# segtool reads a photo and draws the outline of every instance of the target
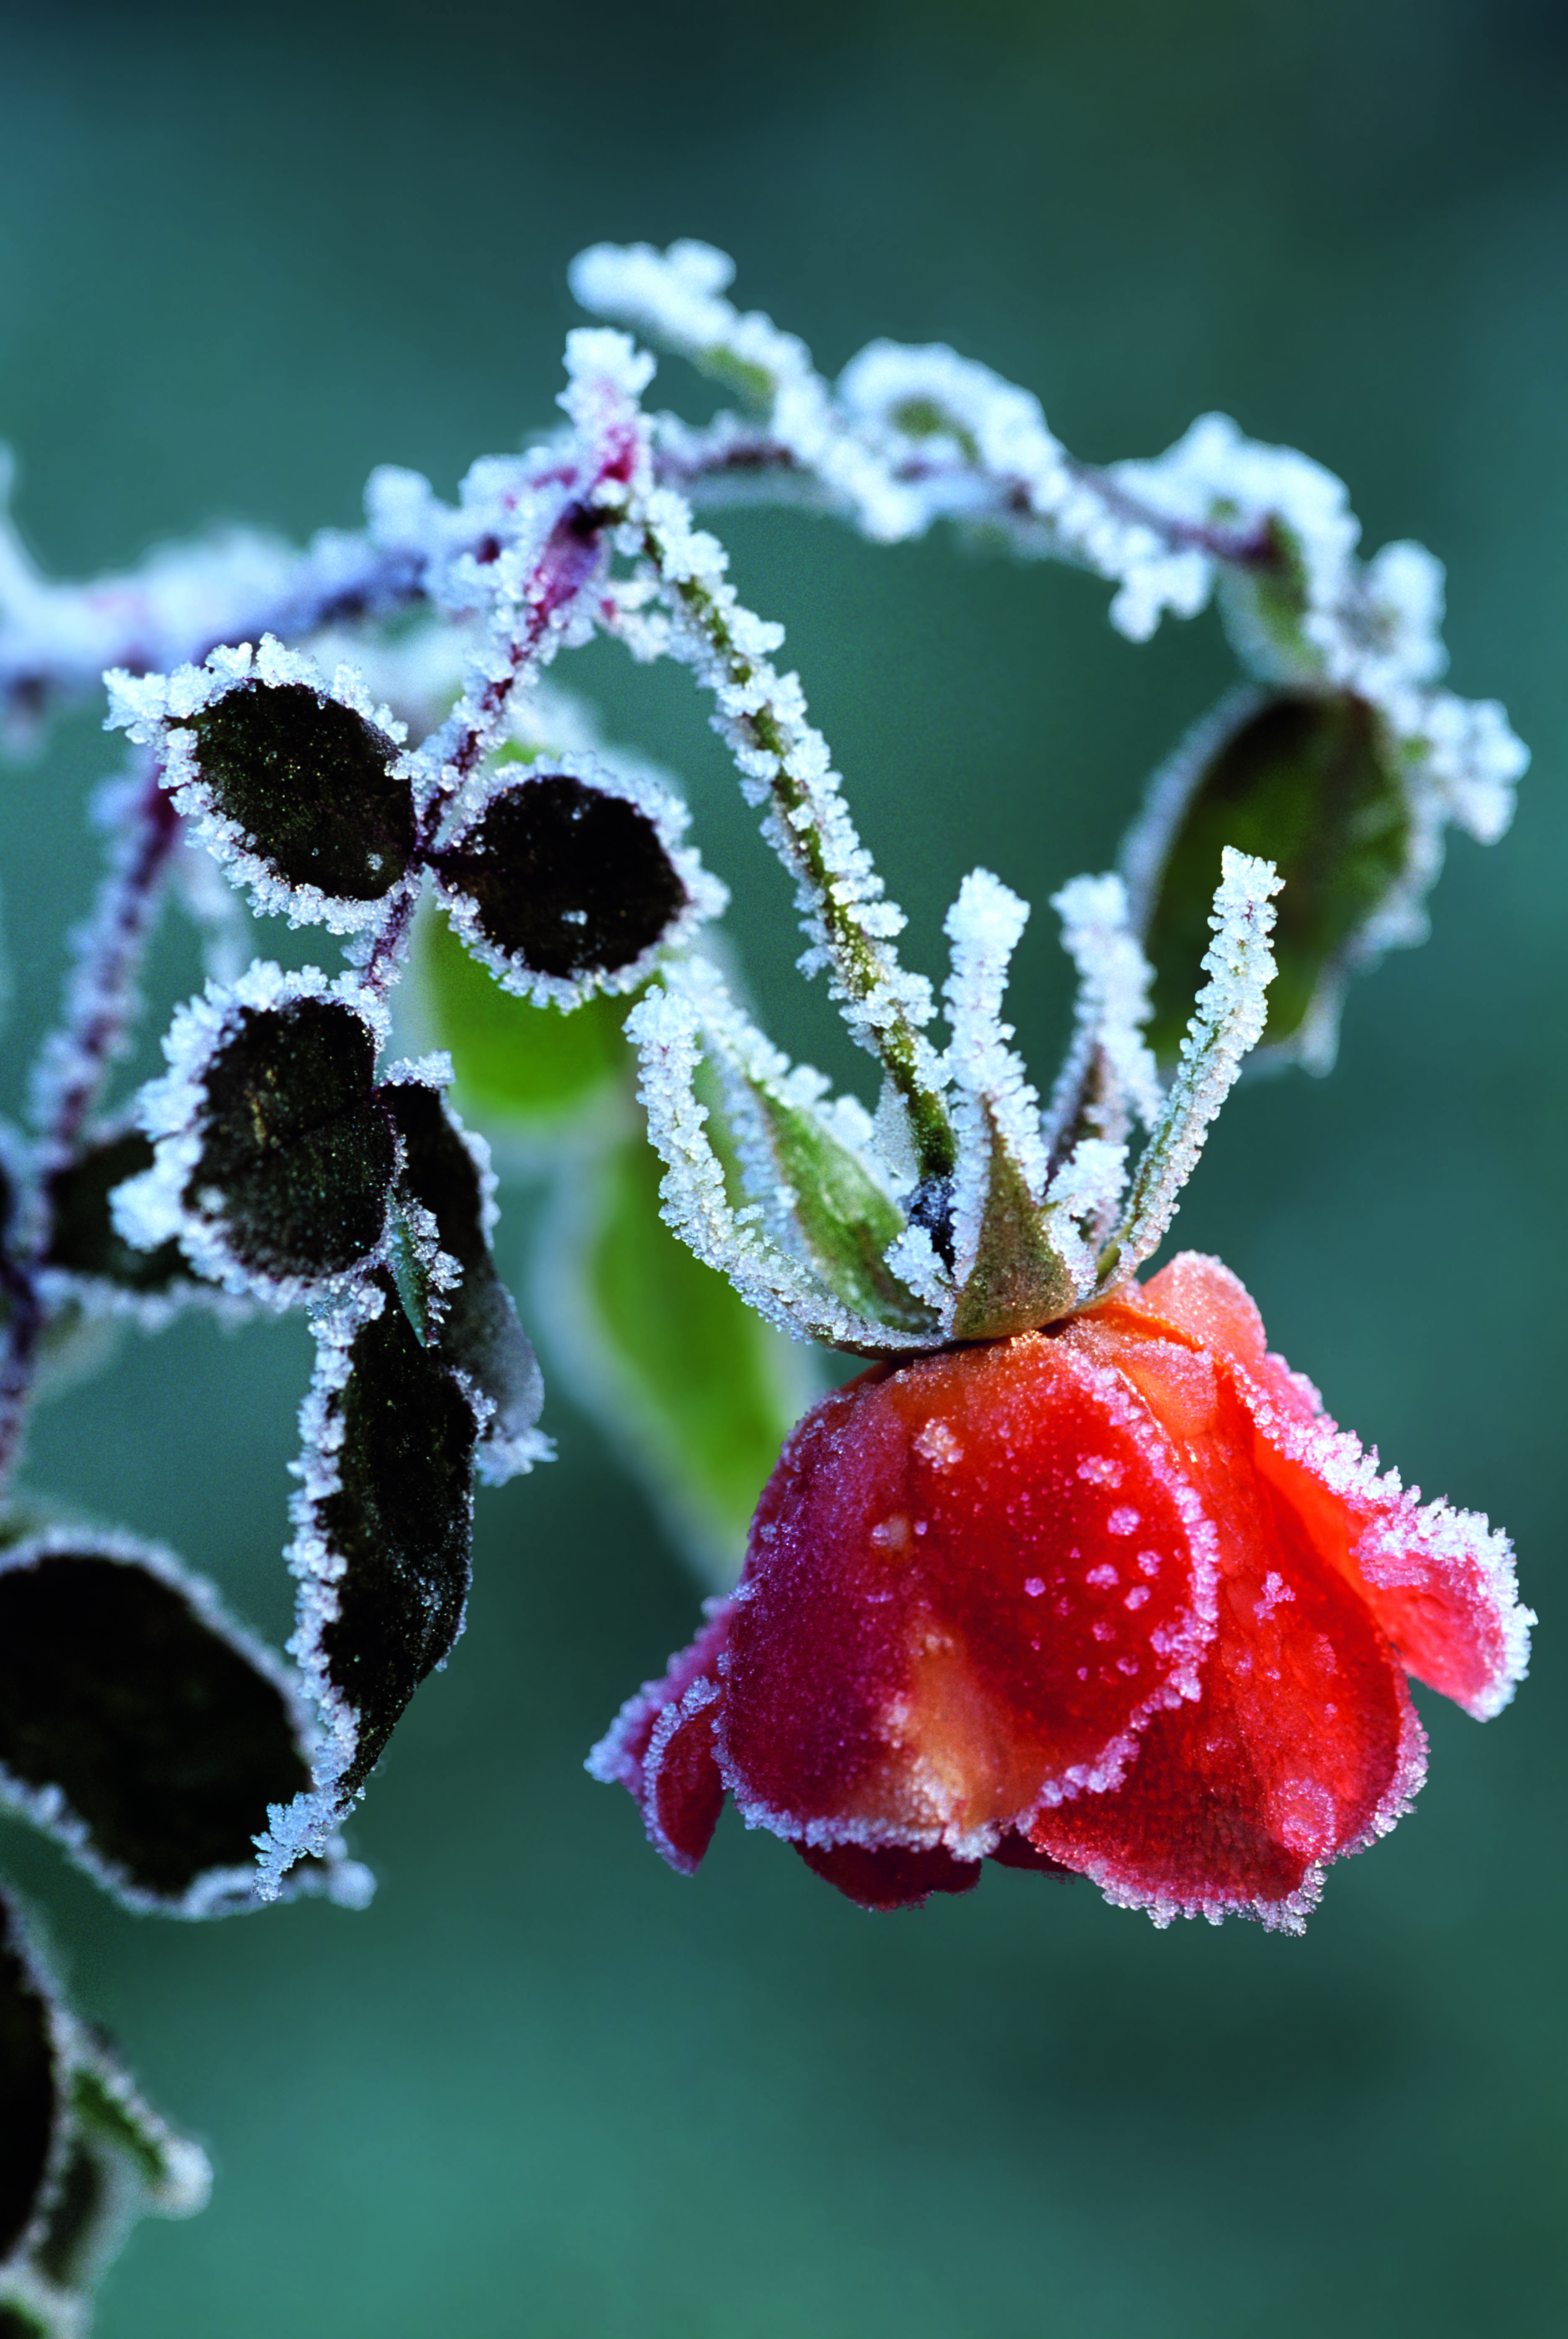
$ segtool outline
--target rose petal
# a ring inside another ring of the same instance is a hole
[[[705,1623],[692,1644],[672,1656],[663,1678],[646,1682],[624,1703],[610,1729],[591,1751],[584,1764],[590,1775],[606,1783],[620,1783],[641,1803],[645,1786],[644,1764],[658,1719],[669,1705],[679,1703],[695,1683],[705,1677],[716,1682],[733,1614],[733,1599],[715,1599],[705,1604]]]
[[[1206,1661],[1200,1697],[1153,1718],[1130,1773],[1117,1790],[1041,1811],[1027,1831],[1036,1847],[1090,1875],[1114,1901],[1148,1908],[1160,1923],[1176,1915],[1247,1910],[1278,1929],[1297,1930],[1318,1893],[1324,1864],[1384,1833],[1407,1806],[1423,1775],[1425,1742],[1385,1636],[1351,1584],[1323,1563],[1293,1508],[1249,1467],[1250,1423],[1233,1398],[1210,1433],[1202,1492],[1218,1530],[1221,1574],[1218,1632]]]
[[[972,1860],[1045,1800],[1115,1783],[1150,1715],[1188,1691],[1212,1626],[1212,1540],[1176,1447],[1124,1378],[1064,1339],[1029,1335],[867,1375],[821,1403],[795,1432],[762,1500],[734,1621],[717,1741],[721,1763],[745,1820],[792,1838],[945,1848]]]
[[[808,1866],[861,1907],[878,1911],[922,1905],[933,1891],[961,1895],[974,1889],[981,1877],[981,1862],[961,1860],[942,1848],[916,1850],[894,1846],[871,1847],[856,1842],[843,1842],[830,1847],[797,1842],[794,1848]]]
[[[725,1787],[713,1746],[715,1708],[720,1693],[715,1683],[705,1678],[694,1681],[678,1705],[666,1705],[656,1720],[643,1767],[643,1809],[649,1839],[672,1867],[684,1873],[694,1873],[709,1847],[724,1803]]]
[[[1528,1630],[1535,1618],[1519,1604],[1511,1545],[1479,1515],[1455,1512],[1442,1501],[1422,1505],[1417,1489],[1405,1490],[1396,1473],[1378,1474],[1377,1459],[1325,1414],[1315,1388],[1267,1350],[1261,1318],[1238,1281],[1217,1260],[1182,1253],[1142,1288],[1138,1304],[1209,1347],[1247,1412],[1253,1428],[1255,1466],[1296,1512],[1316,1548],[1357,1588],[1407,1671],[1478,1718],[1490,1718],[1506,1704],[1528,1664]]]

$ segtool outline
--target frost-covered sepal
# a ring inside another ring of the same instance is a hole
[[[952,1037],[947,1059],[958,1147],[945,1255],[957,1288],[950,1327],[961,1339],[997,1337],[1054,1320],[1069,1311],[1092,1283],[1093,1258],[1073,1220],[1076,1190],[1063,1202],[1048,1191],[1049,1163],[1037,1095],[1011,1046],[1012,1029],[1001,1020],[1008,964],[1027,920],[1029,907],[989,873],[981,869],[967,876],[945,923],[953,960],[944,994]]]
[[[872,1119],[853,1097],[830,1098],[826,1079],[809,1066],[793,1066],[740,1012],[714,964],[698,959],[671,969],[668,981],[698,1014],[708,1062],[718,1075],[727,1130],[746,1200],[775,1239],[809,1267],[848,1308],[892,1329],[918,1337],[937,1328],[937,1314],[891,1268],[887,1257],[907,1226],[905,1212],[894,1194],[902,1181],[880,1154]]]
[[[320,1851],[362,1789],[416,1688],[446,1658],[462,1630],[470,1574],[473,1467],[483,1407],[435,1346],[420,1345],[389,1273],[378,1270],[317,1322],[318,1358],[314,1379],[301,1408],[302,1457],[293,1467],[301,1484],[291,1505],[295,1531],[288,1559],[298,1585],[296,1628],[289,1644],[317,1709],[321,1731],[309,1787],[269,1808],[266,1834],[258,1837],[261,1894],[272,1898],[296,1861]]]
[[[656,989],[636,1006],[626,1026],[639,1052],[642,1076],[638,1094],[647,1111],[649,1139],[666,1166],[661,1190],[662,1217],[700,1260],[726,1275],[742,1298],[770,1321],[796,1337],[874,1357],[910,1345],[912,1337],[846,1305],[812,1260],[795,1255],[768,1229],[761,1204],[737,1205],[728,1189],[725,1168],[708,1130],[713,1110],[699,1098],[696,1083],[703,1061],[701,1015],[682,993]]]
[[[488,1236],[496,1219],[495,1179],[484,1138],[465,1129],[434,1086],[394,1075],[380,1091],[403,1143],[402,1188],[427,1221],[437,1256],[421,1263],[433,1304],[423,1345],[434,1347],[468,1384],[488,1412],[476,1459],[486,1483],[500,1483],[548,1457],[552,1449],[537,1427],[545,1393],[535,1352],[492,1258]],[[399,1280],[399,1296],[418,1337],[420,1331]]]
[[[457,931],[506,988],[541,1003],[572,1006],[594,991],[629,992],[645,981],[660,951],[686,940],[697,925],[721,913],[728,896],[682,841],[689,815],[678,800],[642,775],[616,775],[587,755],[555,755],[521,774],[513,763],[498,767],[430,858],[439,890]]]
[[[375,1088],[373,1065],[387,1025],[381,1003],[350,974],[330,982],[315,968],[286,975],[274,964],[258,962],[232,986],[216,985],[178,1011],[163,1044],[170,1073],[141,1092],[138,1120],[154,1149],[153,1167],[116,1189],[111,1204],[114,1229],[132,1247],[153,1252],[173,1239],[200,1275],[280,1308],[365,1268],[382,1247],[398,1155],[392,1121]]]
[[[140,2215],[182,2217],[205,2206],[212,2174],[204,2154],[151,2109],[104,2038],[73,2013],[15,1902],[0,1893],[0,2098],[5,2106],[5,2151],[0,2163],[0,2328],[12,2339],[84,2339],[91,2315],[90,2293]]]
[[[1198,996],[1181,1044],[1179,1062],[1135,1170],[1120,1219],[1100,1257],[1100,1288],[1131,1274],[1156,1251],[1176,1212],[1180,1193],[1202,1150],[1208,1130],[1265,1027],[1267,991],[1276,969],[1270,942],[1280,881],[1272,863],[1225,847],[1221,858],[1221,877],[1208,921],[1213,938],[1202,964],[1208,980]]]
[[[312,659],[266,635],[255,651],[250,643],[213,650],[202,666],[185,666],[168,676],[110,675],[111,722],[163,756],[164,783],[197,842],[204,844],[235,882],[247,885],[256,910],[346,933],[379,924],[395,896],[417,880],[418,812],[410,761],[401,754],[406,729],[386,707],[373,705],[353,668],[340,666],[330,681]]]
[[[1174,1061],[1208,935],[1208,916],[1214,869],[1226,844],[1274,862],[1285,884],[1273,942],[1277,966],[1257,1061],[1329,1070],[1336,1054],[1340,1011],[1348,978],[1389,947],[1420,942],[1427,930],[1423,903],[1441,867],[1446,808],[1380,708],[1366,698],[1336,690],[1236,692],[1191,734],[1152,782],[1146,807],[1123,845],[1123,860],[1137,923],[1153,968],[1152,1044],[1162,1062]]]
[[[99,1882],[131,1908],[195,1919],[227,1913],[256,1904],[252,1840],[271,1804],[301,1791],[310,1778],[313,1732],[296,1683],[285,1664],[228,1616],[213,1590],[159,1548],[124,1536],[58,1528],[15,1542],[0,1554],[0,1802],[45,1830]],[[318,1864],[296,1882],[356,1906],[365,1898],[365,1878],[324,1838]]]

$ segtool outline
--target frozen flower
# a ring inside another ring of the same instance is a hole
[[[1369,1844],[1407,1810],[1424,1774],[1425,1739],[1405,1685],[1407,1673],[1484,1719],[1504,1705],[1524,1668],[1530,1615],[1517,1604],[1509,1545],[1481,1519],[1420,1500],[1326,1417],[1312,1387],[1267,1350],[1257,1308],[1218,1261],[1183,1253],[1142,1288],[1130,1280],[1056,1327],[877,1367],[819,1403],[792,1436],[756,1512],[743,1583],[664,1678],[628,1702],[589,1764],[637,1796],[656,1848],[686,1871],[703,1858],[727,1790],[746,1821],[785,1837],[812,1867],[863,1906],[883,1909],[973,1886],[982,1860],[1089,1875],[1113,1902],[1170,1917],[1247,1912],[1277,1929],[1299,1930],[1330,1860]]]

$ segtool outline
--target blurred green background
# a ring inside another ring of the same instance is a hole
[[[893,1920],[864,1917],[730,1818],[695,1883],[647,1851],[629,1803],[587,1781],[580,1758],[623,1696],[690,1632],[694,1590],[589,1427],[553,1400],[560,1463],[481,1504],[469,1635],[411,1710],[355,1831],[382,1884],[363,1917],[306,1906],[203,1929],[125,1920],[13,1828],[0,1855],[52,1911],[84,2005],[116,2027],[152,2091],[210,2143],[220,2180],[205,2217],[139,2231],[105,2293],[104,2339],[1100,2339],[1551,2332],[1568,2323],[1564,1657],[1554,1626],[1563,1567],[1564,958],[1568,358],[1568,15],[1549,0],[1228,0],[561,8],[392,5],[370,9],[0,8],[0,428],[22,458],[21,520],[50,569],[82,574],[222,516],[302,532],[351,520],[372,462],[412,463],[440,487],[553,414],[569,254],[590,239],[705,235],[738,255],[741,288],[837,365],[872,333],[949,340],[1040,390],[1056,429],[1089,458],[1154,451],[1213,405],[1345,475],[1371,544],[1415,534],[1449,562],[1455,683],[1504,699],[1537,757],[1513,835],[1492,854],[1454,846],[1428,949],[1395,958],[1353,993],[1337,1073],[1256,1085],[1228,1108],[1178,1227],[1244,1275],[1278,1345],[1406,1475],[1508,1523],[1544,1627],[1520,1706],[1484,1732],[1427,1699],[1434,1770],[1418,1812],[1371,1856],[1336,1870],[1304,1942],[1187,1925],[1162,1936],[1081,1888],[992,1871],[976,1897]],[[1106,866],[1143,776],[1228,673],[1211,619],[1129,648],[1089,579],[973,560],[947,540],[878,553],[796,515],[723,522],[745,593],[789,625],[790,648],[926,966],[962,870],[983,861],[1039,904],[1011,998],[1023,1042],[1048,1078],[1067,1009],[1045,896],[1077,868]],[[281,1637],[286,1470],[307,1348],[298,1323],[223,1336],[187,1323],[39,1417],[31,1475],[178,1547]],[[684,775],[779,1037],[847,1071],[822,999],[793,982],[785,897],[683,676],[630,672],[598,649],[562,673]],[[88,713],[5,779],[3,883],[14,991],[0,1068],[13,1099],[91,880],[81,801],[110,754]],[[194,980],[188,949],[165,946],[161,999]],[[526,1207],[502,1226],[503,1263],[521,1266]],[[700,412],[702,393],[672,365],[659,389]]]

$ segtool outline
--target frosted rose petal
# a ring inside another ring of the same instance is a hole
[[[1127,1383],[1064,1340],[1031,1335],[869,1376],[823,1401],[794,1434],[762,1500],[734,1620],[718,1744],[726,1777],[748,1821],[814,1844],[943,1845],[962,1860],[978,1858],[1040,1802],[1108,1787],[1120,1775],[1149,1716],[1193,1688],[1212,1619],[1211,1535],[1174,1447]]]
[[[642,1803],[649,1839],[673,1867],[685,1873],[694,1872],[707,1850],[723,1806],[725,1788],[714,1752],[714,1710],[719,1693],[710,1680],[695,1681],[678,1705],[666,1706],[656,1721],[644,1763]]]
[[[922,1850],[895,1846],[873,1848],[852,1842],[828,1846],[797,1843],[795,1848],[809,1868],[866,1910],[882,1911],[922,1904],[933,1891],[960,1895],[973,1889],[981,1878],[981,1862],[961,1860],[942,1848]]]
[[[1254,1433],[1254,1465],[1297,1513],[1317,1551],[1356,1586],[1408,1672],[1481,1719],[1494,1715],[1507,1702],[1527,1666],[1529,1628],[1535,1619],[1519,1603],[1510,1544],[1484,1519],[1437,1502],[1422,1505],[1418,1490],[1405,1490],[1396,1473],[1379,1474],[1376,1458],[1324,1413],[1316,1389],[1266,1349],[1261,1318],[1237,1278],[1217,1260],[1183,1253],[1145,1286],[1135,1305],[1204,1342],[1247,1411]]]
[[[1241,1466],[1225,1489],[1224,1436],[1218,1437],[1209,1499],[1220,1531],[1219,1629],[1205,1664],[1202,1698],[1156,1716],[1142,1739],[1135,1765],[1119,1789],[1041,1812],[1028,1831],[1038,1848],[1089,1874],[1114,1901],[1147,1908],[1161,1922],[1175,1915],[1249,1911],[1277,1929],[1297,1930],[1317,1896],[1323,1866],[1385,1831],[1407,1806],[1424,1774],[1424,1738],[1385,1638],[1349,1584],[1320,1564],[1290,1510]]]
[[[663,1678],[644,1683],[638,1692],[626,1701],[610,1729],[590,1752],[585,1765],[590,1774],[606,1783],[620,1783],[639,1800],[643,1790],[643,1764],[657,1720],[667,1706],[679,1702],[694,1682],[704,1676],[716,1678],[720,1656],[726,1643],[734,1603],[726,1599],[705,1603],[704,1626],[691,1645],[672,1656]]]

